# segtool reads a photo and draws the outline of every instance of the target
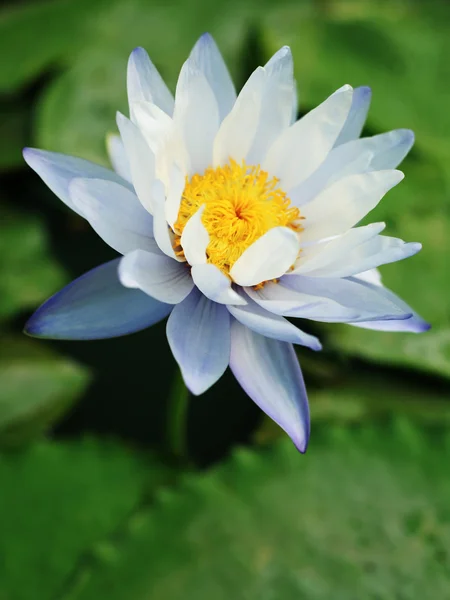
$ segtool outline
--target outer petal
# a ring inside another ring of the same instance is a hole
[[[181,70],[176,89],[176,99],[174,115],[174,123],[187,152],[187,170],[190,174],[201,173],[211,164],[213,151],[213,142],[219,127],[219,110],[216,98],[205,76],[196,66],[192,59],[188,59],[184,64]]]
[[[125,187],[111,181],[96,179],[79,179],[73,180],[70,186],[70,192],[73,203],[82,212],[93,228],[104,241],[118,252],[124,254],[136,249],[156,250],[156,244],[152,236],[153,222],[151,215],[142,207],[134,193]]]
[[[107,137],[107,151],[112,165],[116,173],[128,182],[132,182],[131,172],[129,163],[122,140],[118,134],[109,134]]]
[[[187,266],[175,261],[164,255],[137,250],[125,256],[121,261],[119,268],[119,277],[123,286],[130,288],[137,288],[156,299],[169,304],[177,304],[186,298],[191,291],[194,285]]]
[[[351,105],[353,89],[349,86],[344,86],[316,108],[283,132],[272,145],[266,157],[262,162],[262,168],[280,178],[283,189],[288,190],[298,185],[313,173],[324,160],[334,144],[346,120]]]
[[[236,99],[236,92],[228,70],[219,50],[215,42],[210,34],[206,33],[199,38],[190,55],[190,59],[194,62],[197,68],[204,74],[215,96],[218,105],[220,122],[225,118],[232,108]]]
[[[142,204],[148,212],[153,213],[152,184],[155,178],[155,158],[154,154],[148,145],[141,132],[133,123],[120,113],[117,113],[117,123],[122,139],[130,167],[132,181],[138,197]]]
[[[265,281],[280,277],[294,264],[300,249],[299,239],[296,233],[285,227],[275,227],[262,236],[247,249],[236,262],[231,269],[230,274],[232,278],[239,286],[253,286]]]
[[[268,283],[260,290],[255,290],[252,288],[245,288],[247,295],[262,307],[268,311],[275,314],[324,322],[346,322],[353,321],[359,318],[360,313],[353,308],[349,308],[329,298],[321,297],[311,294],[298,292],[283,285],[284,278],[278,284]]]
[[[169,345],[176,360],[180,367],[186,385],[194,395],[198,395],[204,392],[210,387],[222,376],[228,365],[230,353],[230,316],[225,306],[210,301],[195,288],[184,301],[176,306],[172,312],[167,324],[167,334]]]
[[[230,367],[237,380],[251,399],[289,435],[300,452],[306,452],[310,431],[310,422],[307,396],[303,378],[292,344],[267,338],[253,332],[236,321],[232,322],[232,338],[231,347]]]
[[[117,270],[120,259],[115,259],[88,272],[72,282],[52,297],[38,309],[26,324],[25,331],[29,335],[46,338],[80,340],[98,339],[116,337],[135,332],[148,327],[164,318],[172,310],[172,306],[157,301],[138,290],[131,290],[122,286],[118,279]]]
[[[320,342],[316,337],[303,332],[294,325],[282,317],[274,314],[264,309],[255,302],[248,298],[246,306],[237,306],[229,305],[228,309],[232,316],[243,325],[255,332],[264,336],[286,342],[303,345],[317,351],[322,349]]]
[[[292,274],[309,275],[328,268],[329,265],[344,261],[348,264],[348,256],[354,249],[362,245],[376,237],[385,227],[385,223],[372,223],[372,224],[360,227],[352,228],[342,235],[334,237],[328,240],[324,240],[303,248]]]
[[[69,189],[69,185],[72,180],[79,177],[102,179],[119,183],[126,186],[131,190],[131,186],[112,170],[104,168],[89,161],[74,157],[52,152],[30,148],[25,148],[23,152],[24,159],[27,163],[41,178],[52,191],[68,206],[73,210],[82,216],[84,216],[74,204],[70,196]]]
[[[289,275],[283,278],[283,285],[295,291],[315,296],[319,299],[329,299],[346,308],[355,310],[358,314],[357,318],[348,320],[357,321],[392,319],[406,319],[412,315],[383,294],[380,287],[371,285],[355,278],[342,279],[338,278],[317,278]]]
[[[302,214],[305,218],[305,229],[302,233],[302,243],[341,234],[357,223],[369,212],[375,207],[384,195],[388,191],[402,180],[404,176],[400,171],[388,170],[348,176],[329,186],[312,201],[302,207]]]
[[[335,145],[338,146],[352,140],[359,138],[366,120],[371,100],[372,93],[370,88],[366,86],[355,88],[353,96],[351,108],[344,126],[341,131]]]
[[[138,47],[131,53],[128,64],[127,79],[127,86],[130,109],[132,120],[133,116],[132,106],[135,102],[146,101],[154,103],[165,112],[171,116],[173,112],[174,102],[173,96],[167,87],[159,73],[151,61],[146,51],[142,48]]]
[[[335,182],[345,177],[372,171],[394,169],[399,165],[409,151],[414,141],[414,135],[412,131],[404,129],[399,129],[378,135],[354,140],[334,148],[315,172],[305,181],[288,192],[291,202],[297,206],[301,206],[309,202],[326,188]]]
[[[381,293],[388,299],[394,303],[405,312],[413,314],[409,319],[399,320],[377,321],[350,323],[349,324],[357,327],[374,330],[387,331],[421,333],[428,331],[431,327],[425,320],[399,297],[390,290],[384,287],[381,282],[381,277],[377,268],[358,274],[354,279],[358,279],[379,288]]]
[[[194,282],[197,287],[206,297],[215,302],[222,304],[238,304],[242,305],[246,304],[246,300],[232,289],[231,282],[228,277],[221,272],[214,264],[197,264],[192,266],[191,272]]]
[[[422,247],[420,243],[407,243],[400,239],[392,237],[378,235],[355,247],[346,254],[337,252],[334,260],[323,266],[310,271],[309,275],[313,277],[348,277],[381,265],[401,260],[409,257],[417,253]]]
[[[410,150],[414,143],[414,134],[411,130],[405,129],[398,129],[374,136],[370,138],[365,138],[361,141],[371,145],[374,155],[370,166],[372,170],[378,170],[394,168],[398,166],[403,160]]]

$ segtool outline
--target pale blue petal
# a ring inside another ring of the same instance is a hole
[[[25,148],[23,151],[24,158],[27,163],[41,178],[54,194],[68,206],[77,213],[84,216],[71,199],[69,191],[69,185],[74,178],[91,178],[102,179],[119,183],[132,190],[131,185],[127,182],[118,174],[111,170],[95,164],[86,160],[57,153],[31,148]]]
[[[328,298],[321,297],[311,294],[298,292],[290,288],[285,287],[284,282],[287,278],[283,277],[278,284],[270,282],[264,285],[263,289],[257,290],[250,288],[245,288],[246,294],[262,307],[273,314],[306,319],[324,322],[347,322],[355,320],[360,316],[357,310],[343,306],[337,302]]]
[[[413,131],[406,129],[398,129],[374,136],[369,139],[374,151],[374,156],[370,164],[371,170],[379,170],[395,168],[402,162],[410,150],[414,143],[414,135]]]
[[[302,331],[281,316],[272,313],[264,309],[248,297],[246,306],[237,306],[229,305],[228,309],[232,316],[243,325],[256,332],[264,336],[286,342],[303,345],[317,351],[322,349],[320,342],[317,338]]]
[[[25,332],[32,336],[54,339],[81,340],[99,339],[116,337],[132,333],[147,328],[167,316],[173,307],[157,301],[140,291],[126,288],[119,282],[117,271],[120,259],[116,259],[95,268],[73,281],[43,304],[34,314],[25,326]]]
[[[236,92],[228,70],[219,50],[214,40],[210,34],[206,33],[199,38],[190,55],[196,66],[205,76],[216,98],[218,104],[220,121],[225,118],[232,108],[236,99]]]
[[[129,165],[132,180],[137,196],[148,212],[153,213],[152,185],[155,179],[155,157],[153,152],[150,148],[141,131],[136,125],[119,112],[116,114],[117,125],[120,132],[124,148]]]
[[[366,120],[371,100],[371,89],[365,85],[354,89],[354,92],[350,111],[344,126],[334,146],[338,146],[352,140],[359,138]]]
[[[115,182],[96,179],[75,178],[70,185],[70,194],[73,202],[82,212],[93,228],[104,241],[114,249],[123,254],[139,249],[158,251],[157,245],[153,237],[153,220],[151,215],[143,208],[136,195],[127,188]]]
[[[297,292],[316,296],[318,300],[328,299],[348,309],[354,310],[359,316],[348,321],[360,321],[394,319],[398,320],[409,318],[412,314],[396,304],[384,293],[382,288],[354,278],[317,278],[294,275],[289,275],[284,277],[282,281],[283,285]]]
[[[132,112],[132,105],[136,102],[147,101],[155,104],[171,117],[174,106],[174,100],[172,95],[158,71],[151,61],[145,49],[138,47],[131,53],[128,64],[127,77],[127,88],[131,114]]]
[[[123,257],[119,267],[119,277],[122,284],[127,287],[140,289],[147,294],[160,301],[170,304],[177,304],[186,298],[194,286],[188,267],[185,263],[180,263],[162,254],[156,254],[139,250],[137,250]]]
[[[399,320],[387,320],[351,323],[348,324],[358,327],[372,330],[400,332],[422,333],[428,331],[432,326],[427,322],[405,302],[398,296],[390,290],[382,286],[380,282],[376,283],[372,283],[356,277],[353,279],[358,279],[375,288],[387,299],[396,305],[406,313],[412,314],[411,318]]]
[[[108,155],[115,172],[119,174],[122,178],[131,183],[132,183],[132,180],[129,161],[125,151],[124,145],[120,135],[114,134],[107,135],[107,147]]]
[[[230,279],[212,263],[206,264],[197,264],[192,267],[191,272],[193,280],[198,289],[208,298],[213,301],[222,304],[246,304],[246,300],[241,296],[232,288]]]
[[[169,345],[176,360],[179,365],[186,385],[193,394],[198,395],[210,388],[222,375],[228,366],[230,353],[230,316],[225,306],[210,301],[195,288],[184,301],[176,305],[170,316],[167,325],[167,334]]]
[[[231,330],[231,345],[230,368],[243,389],[255,403],[289,435],[300,452],[306,452],[310,431],[310,421],[307,395],[302,374],[292,345],[288,343],[279,341],[262,336],[233,320]]]

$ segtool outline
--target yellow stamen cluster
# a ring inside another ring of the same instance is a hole
[[[187,177],[177,220],[174,226],[176,235],[181,236],[187,222],[204,203],[205,207],[202,217],[202,222],[209,234],[210,240],[207,250],[208,261],[216,266],[228,275],[231,268],[246,249],[269,230],[278,226],[286,226],[295,231],[302,231],[300,223],[301,217],[299,209],[292,206],[285,192],[278,187],[279,180],[257,166],[250,166],[230,160],[230,164],[220,167],[208,167],[202,175],[196,174],[191,179]],[[180,236],[175,241],[179,255],[183,254],[180,244]]]

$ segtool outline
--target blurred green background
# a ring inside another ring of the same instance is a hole
[[[450,247],[450,14],[448,2],[434,0],[183,0],[161,3],[150,0],[14,0],[2,7],[0,17],[0,509],[0,600],[363,600],[450,599],[450,285],[447,263]],[[179,68],[199,35],[210,30],[223,52],[238,86],[282,44],[292,46],[302,115],[344,83],[372,86],[373,100],[365,135],[405,126],[416,131],[416,145],[403,165],[406,181],[389,193],[370,220],[386,220],[388,234],[423,243],[424,250],[413,259],[382,268],[384,282],[414,306],[434,327],[425,335],[381,333],[337,325],[310,328],[325,343],[323,354],[298,350],[311,400],[313,430],[309,452],[302,457],[244,394],[229,374],[203,397],[190,398],[186,415],[173,408],[180,394],[176,368],[165,340],[165,323],[126,338],[94,342],[40,342],[21,335],[22,325],[37,305],[77,275],[115,256],[80,217],[70,212],[24,164],[20,151],[26,144],[106,163],[105,135],[115,129],[115,110],[126,111],[125,71],[128,55],[138,44],[145,47],[173,90]]]

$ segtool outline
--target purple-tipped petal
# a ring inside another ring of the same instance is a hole
[[[72,180],[76,178],[89,178],[102,179],[115,182],[125,186],[129,189],[132,189],[129,183],[113,171],[86,160],[57,153],[31,148],[25,148],[23,151],[24,158],[28,165],[36,172],[55,195],[80,216],[84,216],[79,207],[74,204],[69,192],[69,186]]]
[[[303,345],[317,351],[322,349],[320,342],[317,338],[302,331],[283,317],[269,312],[247,297],[247,305],[243,306],[233,306],[229,305],[228,309],[232,316],[243,325],[264,336],[286,342]]]
[[[54,339],[81,340],[101,339],[121,336],[147,328],[167,316],[173,307],[155,300],[139,290],[125,288],[119,281],[118,273],[119,258],[95,268],[73,281],[43,304],[28,321],[24,331],[31,336]]]
[[[402,310],[413,315],[410,318],[401,320],[387,320],[350,323],[348,324],[358,327],[373,330],[399,332],[424,333],[430,329],[431,325],[427,322],[405,302],[393,292],[382,285],[380,275],[378,269],[372,269],[352,278],[363,282],[367,285],[376,289],[388,300],[396,305]]]
[[[371,89],[365,85],[354,89],[351,108],[346,121],[335,144],[335,147],[360,137],[364,124],[366,120],[371,100]]]
[[[300,367],[292,345],[287,343],[261,336],[234,320],[231,327],[231,345],[230,368],[241,386],[253,401],[289,435],[300,452],[306,452],[310,431],[310,423],[309,410],[306,390]]]
[[[167,335],[169,344],[175,359],[179,365],[186,385],[193,394],[198,395],[203,393],[209,388],[222,376],[228,365],[230,353],[230,316],[225,306],[210,301],[195,288],[186,299],[174,308],[167,323]]]
[[[228,70],[219,50],[213,38],[209,33],[205,33],[198,40],[190,54],[190,59],[194,62],[196,67],[204,74],[217,100],[219,111],[219,116],[221,121],[225,118],[232,108],[236,99],[236,91]]]

